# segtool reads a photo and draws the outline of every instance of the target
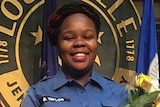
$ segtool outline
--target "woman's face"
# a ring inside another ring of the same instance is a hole
[[[91,71],[91,70],[93,66],[96,55],[97,47],[97,36],[95,26],[91,19],[87,16],[83,14],[79,13],[75,13],[67,17],[64,21],[60,27],[58,38],[58,51],[60,56],[62,60],[62,66],[66,68],[65,69],[69,70],[69,72],[78,72],[76,71],[82,72],[86,72]]]

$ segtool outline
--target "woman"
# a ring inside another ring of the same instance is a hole
[[[128,100],[128,96],[127,91],[124,87],[110,80],[105,78],[94,71],[93,67],[97,49],[97,38],[100,28],[100,20],[98,14],[90,6],[86,4],[74,3],[70,3],[59,8],[50,16],[47,27],[47,31],[51,42],[57,49],[59,55],[62,60],[61,70],[57,72],[57,74],[52,77],[47,78],[42,80],[28,90],[21,107],[108,107],[106,106],[113,107],[124,107]]]

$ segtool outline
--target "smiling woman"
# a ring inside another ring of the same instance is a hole
[[[76,13],[67,17],[62,24],[60,28],[60,32],[58,38],[58,51],[61,58],[63,62],[62,63],[62,68],[66,75],[67,75],[72,78],[76,79],[78,78],[82,80],[83,81],[76,81],[78,82],[82,85],[84,85],[85,82],[89,75],[90,75],[91,69],[93,67],[94,61],[96,55],[97,45],[97,36],[95,26],[91,20],[85,15],[80,13]],[[84,78],[80,78],[83,77],[84,75]]]
[[[48,35],[51,42],[56,48],[60,57],[62,61],[62,65],[60,70],[52,77],[48,77],[42,80],[28,90],[21,107],[102,107],[106,106],[117,107],[123,107],[128,101],[128,91],[122,86],[117,83],[102,76],[95,72],[93,67],[97,52],[97,43],[98,35],[100,27],[100,20],[98,15],[89,5],[81,3],[71,3],[63,6],[57,9],[50,17],[48,21],[47,30]]]

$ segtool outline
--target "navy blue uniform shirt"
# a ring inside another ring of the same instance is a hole
[[[26,94],[26,95],[23,102],[22,103],[22,107],[124,107],[128,100],[128,91],[121,85],[111,80],[107,79],[93,71],[91,76],[88,80],[84,86],[82,86],[75,81],[71,79],[67,79],[62,71],[59,71],[55,76],[44,79],[39,82],[35,85],[30,87]]]

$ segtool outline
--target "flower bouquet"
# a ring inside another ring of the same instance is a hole
[[[160,91],[159,84],[158,80],[151,79],[148,75],[141,74],[137,76],[135,76],[135,81],[133,87],[129,89],[129,94],[130,92],[129,97],[130,97],[129,102],[125,107],[160,107],[160,93],[159,95]]]

